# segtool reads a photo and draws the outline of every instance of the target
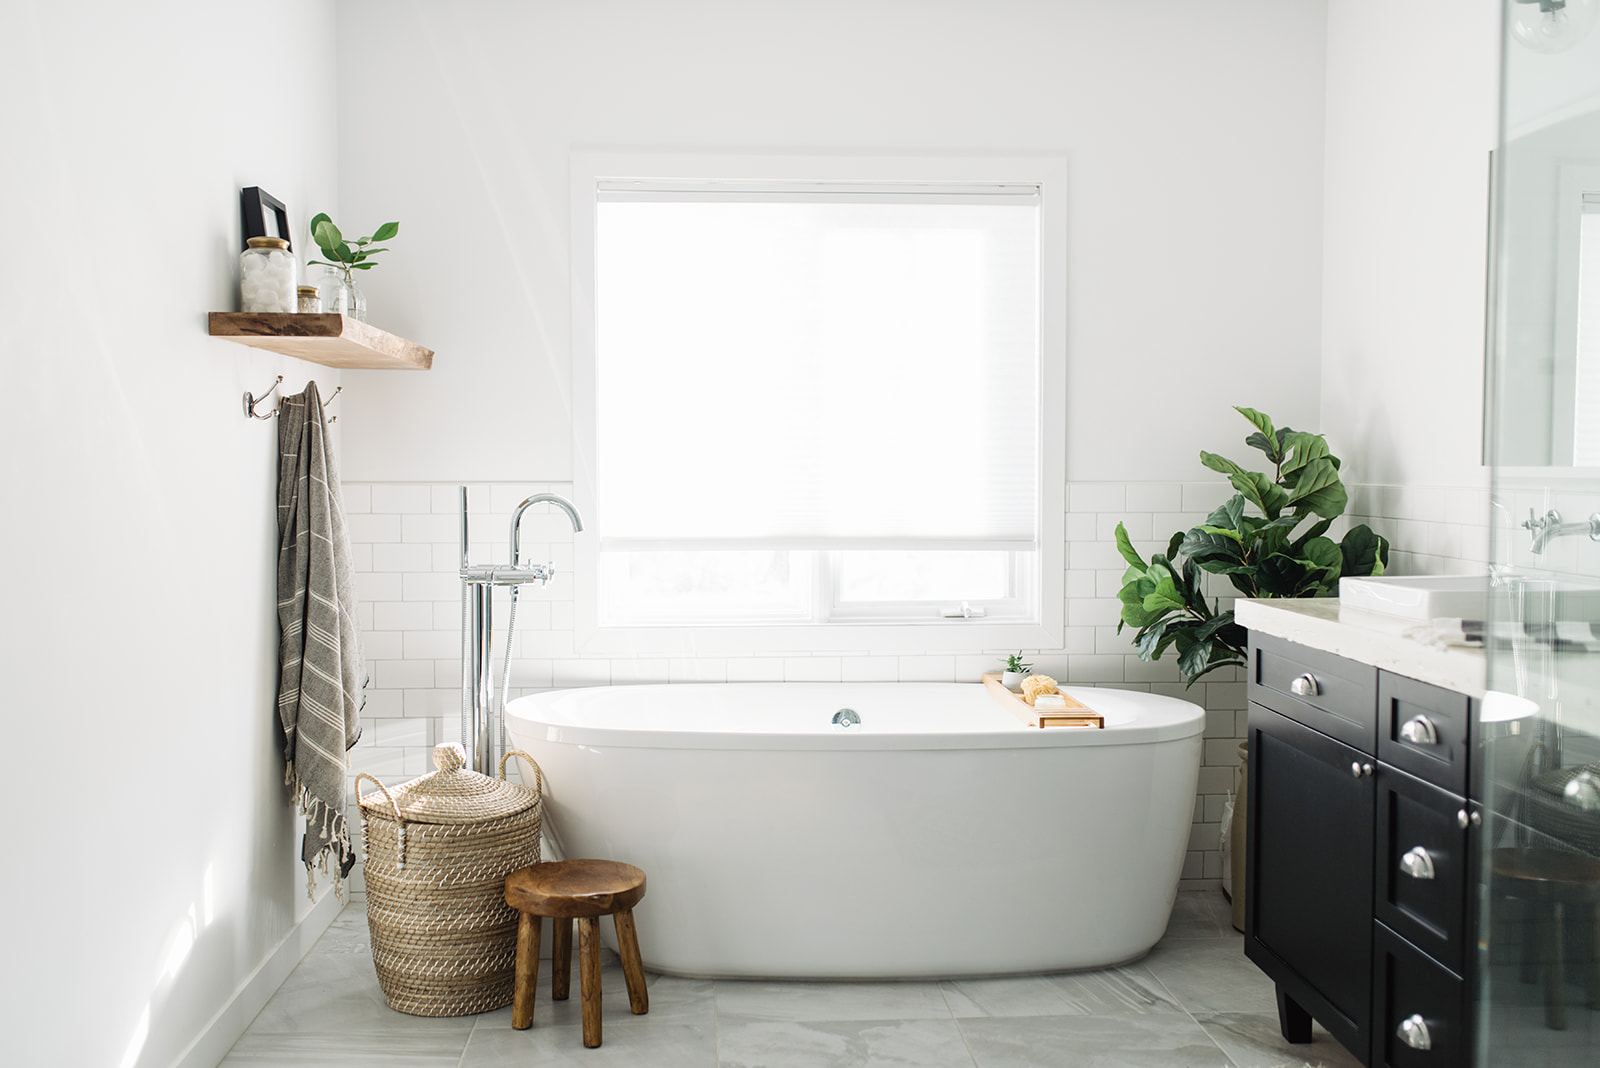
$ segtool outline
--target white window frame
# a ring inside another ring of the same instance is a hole
[[[574,151],[571,164],[572,334],[575,504],[587,515],[595,515],[596,375],[595,273],[596,193],[599,182],[644,178],[683,181],[1030,184],[1040,189],[1040,440],[1037,576],[1040,615],[1037,622],[934,618],[921,622],[833,622],[799,624],[629,626],[601,627],[598,620],[598,530],[587,528],[575,538],[575,640],[577,652],[594,655],[685,656],[837,652],[928,653],[1060,647],[1064,639],[1065,379],[1066,353],[1066,161],[1061,155],[843,155]]]

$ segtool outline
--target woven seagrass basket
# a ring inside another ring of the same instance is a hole
[[[504,879],[510,872],[540,862],[543,773],[528,754],[512,750],[501,760],[498,781],[467,769],[464,750],[457,744],[442,744],[433,750],[437,771],[405,783],[392,792],[367,773],[357,776],[357,799],[362,812],[365,842],[364,878],[374,964],[389,1007],[418,1016],[460,1016],[493,1010],[512,1002],[518,913],[504,902]],[[534,768],[535,790],[505,781],[505,763],[516,754]],[[361,795],[362,779],[374,783],[383,794]]]

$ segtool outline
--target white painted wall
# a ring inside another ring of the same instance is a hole
[[[1482,483],[1482,400],[1489,160],[1497,129],[1499,0],[1415,0],[1401,16],[1389,0],[1330,0],[1328,21],[1321,388],[1321,425],[1336,450],[1364,482],[1457,486]]]
[[[403,228],[384,264],[367,276],[373,321],[439,351],[429,375],[347,374],[348,479],[377,481],[565,481],[571,478],[568,154],[575,148],[1065,153],[1070,170],[1067,478],[1084,482],[1200,478],[1199,448],[1240,450],[1248,428],[1228,406],[1251,404],[1296,427],[1318,417],[1324,5],[1320,0],[1150,0],[1134,6],[1097,0],[956,2],[819,0],[774,6],[741,0],[401,3],[390,0],[342,0],[339,40],[380,60],[347,66],[340,83],[340,201],[353,228],[399,218]]]
[[[6,500],[0,555],[7,565],[0,644],[6,678],[7,771],[0,781],[7,821],[0,913],[7,917],[0,985],[1,1060],[18,1065],[171,1065],[309,910],[275,724],[276,424],[245,421],[239,399],[283,374],[294,391],[313,373],[331,392],[333,373],[206,337],[205,312],[235,308],[240,186],[259,184],[286,201],[298,225],[334,201],[335,129],[329,102],[333,12],[328,0],[287,0],[264,7],[177,0],[154,3],[26,0],[6,4],[0,46],[0,206],[7,254],[0,256],[0,440]]]

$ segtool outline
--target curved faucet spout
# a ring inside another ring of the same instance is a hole
[[[565,512],[572,524],[574,532],[583,531],[582,520],[575,506],[565,499],[557,495],[545,493],[530,496],[521,502],[514,510],[510,523],[511,563],[513,567],[519,566],[520,548],[520,521],[525,510],[536,503],[547,503],[554,504]]]

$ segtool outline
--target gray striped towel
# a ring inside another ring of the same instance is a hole
[[[315,867],[327,872],[332,859],[336,892],[356,860],[345,816],[346,752],[358,741],[366,677],[356,621],[356,597],[339,478],[327,441],[323,409],[315,381],[302,394],[284,398],[278,416],[280,456],[277,508],[280,540],[276,590],[281,634],[278,709],[284,736],[286,779],[307,822],[302,851],[310,894],[315,888]]]

